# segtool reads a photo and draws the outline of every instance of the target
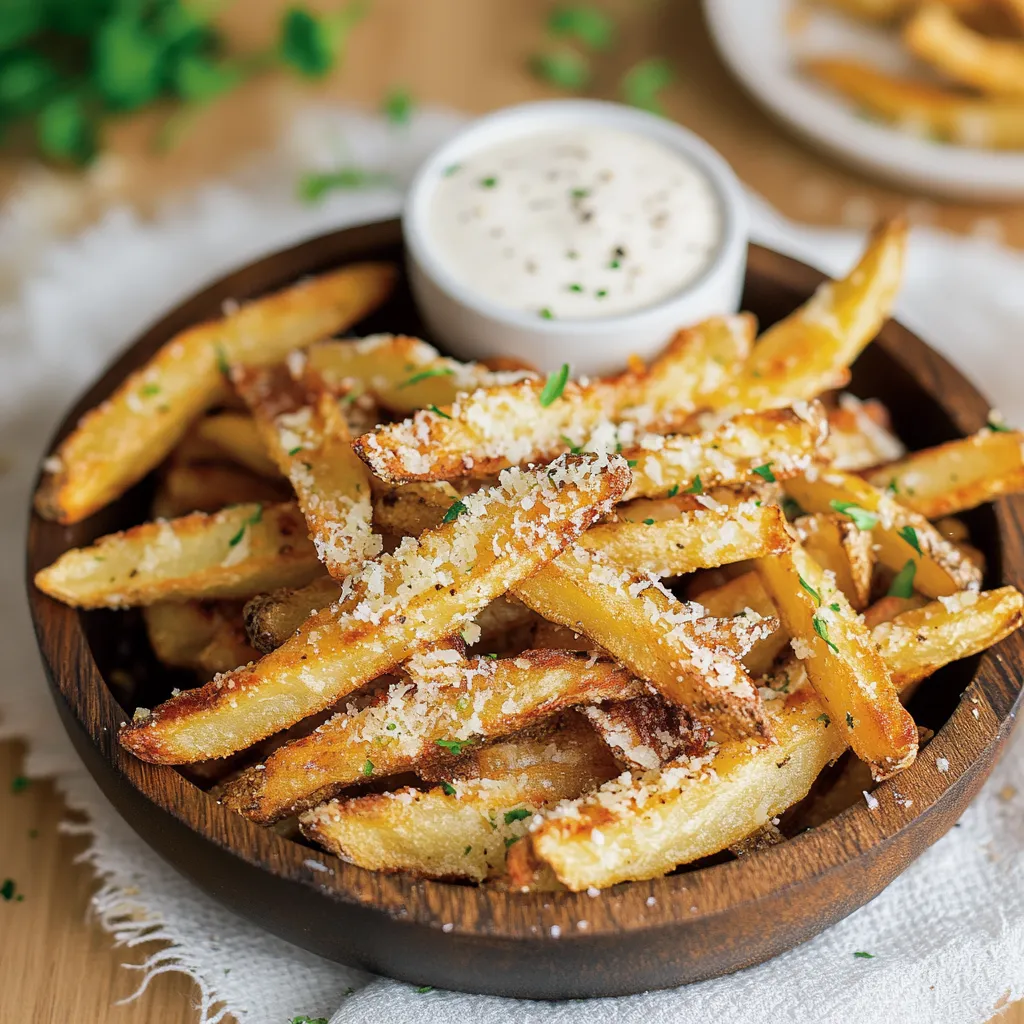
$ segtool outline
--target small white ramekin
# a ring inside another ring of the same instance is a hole
[[[434,153],[419,169],[406,196],[403,221],[409,279],[415,299],[432,339],[459,358],[480,360],[499,356],[516,357],[547,371],[569,362],[575,375],[610,373],[622,368],[630,354],[647,360],[657,353],[678,329],[714,315],[736,312],[744,283],[748,237],[748,215],[743,191],[727,162],[700,137],[668,120],[625,105],[589,100],[541,101],[507,108],[473,122]],[[622,315],[594,319],[548,320],[527,312],[503,307],[469,290],[444,263],[431,236],[429,215],[432,195],[445,169],[481,150],[522,137],[583,127],[605,127],[647,136],[684,155],[706,174],[720,203],[722,234],[718,251],[701,276],[674,295],[653,306]]]

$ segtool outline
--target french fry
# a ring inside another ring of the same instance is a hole
[[[715,618],[728,618],[746,614],[748,609],[765,619],[775,618],[776,610],[756,571],[749,571],[715,588],[701,592],[696,600]],[[756,678],[767,674],[778,656],[789,644],[790,635],[781,625],[774,632],[760,640],[743,656],[742,660],[749,673]]]
[[[760,501],[746,501],[738,504],[696,511],[677,511],[674,518],[655,518],[658,513],[669,514],[672,508],[650,509],[652,514],[639,523],[623,521],[596,526],[583,535],[579,543],[588,550],[598,551],[617,564],[661,576],[683,575],[697,570],[785,551],[791,543],[784,515],[778,506],[765,504]]]
[[[867,479],[876,487],[890,490],[900,503],[929,519],[934,519],[970,509],[1000,496],[1024,490],[1024,432],[985,429],[972,436],[916,452],[867,474]]]
[[[385,488],[374,497],[374,520],[380,531],[398,536],[416,535],[437,525],[445,511],[460,498],[460,494],[449,483],[439,482],[435,483],[408,484]]]
[[[706,754],[635,776],[628,772],[600,787],[594,794],[561,804],[534,817],[529,835],[510,849],[508,868],[513,884],[530,887],[538,861],[551,866],[560,881],[572,891],[606,887],[621,881],[651,878],[737,843],[803,797],[824,766],[844,752],[844,741],[839,729],[823,724],[821,706],[813,694],[807,692],[769,703],[776,743],[732,739]]]
[[[85,608],[121,608],[169,600],[243,598],[277,587],[305,585],[322,571],[314,549],[307,539],[304,521],[292,503],[265,507],[257,504],[237,505],[212,514],[194,513],[177,519],[151,522],[101,538],[89,547],[69,550],[35,576],[35,585],[45,593],[74,606]]]
[[[157,658],[166,665],[185,668],[199,668],[199,656],[225,622],[240,617],[241,609],[237,602],[213,602],[187,601],[183,602],[161,602],[144,607],[143,616],[150,644]]]
[[[836,407],[828,411],[829,436],[825,446],[826,460],[834,468],[850,472],[857,472],[902,458],[906,453],[906,448],[891,431],[888,410],[877,400],[862,401],[849,393],[841,393]]]
[[[775,408],[814,398],[824,391],[844,385],[849,377],[848,367],[875,336],[890,313],[902,276],[907,231],[906,222],[897,219],[882,223],[873,234],[857,264],[844,279],[823,283],[806,304],[766,331],[758,341],[740,373],[729,379],[707,402],[712,408],[742,410]]]
[[[445,524],[417,539],[407,537],[393,555],[380,555],[347,581],[339,602],[308,619],[297,635],[247,670],[220,677],[200,689],[185,693],[146,713],[121,732],[121,742],[140,758],[161,763],[180,763],[230,754],[331,704],[405,660],[416,649],[460,629],[483,607],[537,570],[610,510],[628,484],[629,472],[624,460],[570,457],[538,471],[507,471],[498,487],[466,497]]]
[[[45,474],[35,498],[39,514],[66,524],[79,521],[118,497],[163,459],[183,435],[193,420],[227,393],[222,366],[234,363],[257,365],[277,362],[289,352],[349,327],[380,305],[391,291],[396,271],[390,264],[368,263],[352,265],[245,304],[236,312],[186,330],[171,340],[143,367],[128,376],[109,400],[88,412],[45,464]]]
[[[282,588],[269,593],[255,596],[245,605],[243,617],[247,634],[253,647],[264,654],[270,653],[291,637],[310,616],[338,600],[341,592],[338,582],[328,575],[320,575],[305,586],[298,588]]]
[[[526,833],[532,813],[558,800],[575,797],[613,777],[619,769],[589,726],[574,716],[567,716],[557,729],[510,737],[479,751],[487,764],[446,775],[446,784],[424,792],[408,788],[385,793],[332,801],[303,814],[299,820],[303,834],[342,858],[370,870],[409,871],[421,877],[483,881],[503,873],[508,848]]]
[[[842,58],[819,58],[802,63],[805,72],[869,112],[914,134],[983,149],[1015,150],[1024,148],[1024,101],[1013,99],[969,96],[927,83],[886,73],[857,60]]]
[[[507,385],[536,376],[528,371],[494,371],[479,363],[465,363],[442,356],[426,342],[412,337],[382,334],[351,341],[329,341],[316,344],[308,350],[306,367],[321,377],[329,388],[337,394],[366,392],[379,404],[396,415],[406,415],[430,406],[448,406],[460,394],[481,388]]]
[[[834,574],[836,584],[854,609],[861,611],[867,606],[870,596],[874,563],[871,533],[858,528],[850,518],[836,514],[819,514],[799,517],[793,524],[806,551],[822,568]]]
[[[365,467],[352,450],[348,426],[333,396],[320,386],[312,374],[296,381],[287,365],[256,368],[236,367],[230,378],[252,412],[259,436],[278,469],[287,477],[293,487],[319,558],[333,577],[342,580],[382,550],[381,536],[373,531],[370,478]]]
[[[614,378],[577,383],[553,374],[548,382],[531,379],[510,385],[478,389],[444,408],[421,409],[411,419],[383,426],[355,440],[354,448],[379,478],[394,483],[452,479],[469,474],[486,476],[508,466],[545,461],[569,450],[604,450],[617,445],[630,446],[642,428],[682,423],[691,411],[709,373],[718,380],[720,368],[709,353],[718,353],[726,347],[725,335],[740,349],[735,339],[750,335],[752,321],[746,316],[697,326],[675,341],[648,369],[626,372]]]
[[[246,470],[227,465],[180,462],[175,461],[170,464],[162,479],[154,497],[152,512],[153,518],[176,518],[192,512],[214,512],[231,504],[257,503],[266,504],[285,502],[291,495],[284,481],[278,482],[257,476]]]
[[[903,28],[902,38],[905,46],[912,54],[949,78],[985,93],[1024,99],[1024,41],[993,38],[971,29],[948,8],[940,4],[922,5]]]
[[[879,563],[898,573],[911,561],[916,564],[913,587],[930,598],[948,595],[966,588],[978,589],[981,573],[920,514],[906,507],[897,499],[858,477],[831,470],[790,479],[785,486],[787,491],[806,511],[824,513],[838,511],[865,527],[871,529],[875,554]]]
[[[260,655],[249,643],[240,615],[236,618],[221,620],[206,645],[197,653],[195,667],[207,680],[220,673],[228,672],[255,661]]]
[[[790,409],[777,409],[764,412],[740,414],[716,427],[695,435],[649,435],[624,453],[633,466],[633,481],[626,498],[651,497],[722,485],[744,485],[784,479],[810,468],[827,436],[827,419],[820,403],[813,402]]]
[[[870,635],[834,581],[797,543],[788,553],[759,559],[756,567],[784,625],[793,638],[793,647],[823,703],[828,716],[859,757],[871,766],[875,779],[885,779],[912,764],[917,752],[917,731],[911,716],[903,709],[889,671]]]
[[[345,787],[374,775],[391,776],[480,742],[526,728],[552,714],[580,704],[641,695],[647,689],[611,659],[570,652],[530,651],[511,659],[495,660],[484,658],[461,661],[455,651],[430,651],[412,656],[403,666],[407,677],[370,706],[334,716],[307,737],[281,747],[263,763],[245,771],[225,788],[221,802],[254,821],[268,823],[328,800]]]
[[[561,882],[574,891],[658,876],[738,842],[804,797],[822,768],[842,754],[847,739],[812,690],[806,687],[766,704],[778,743],[749,740],[724,742],[715,752],[657,771],[619,777],[588,796],[561,804],[534,817],[528,837],[511,847],[508,864],[513,883],[531,888],[537,869],[549,864]],[[1011,587],[976,596],[977,617],[966,632],[960,627],[961,602],[975,595],[963,595],[929,605],[927,612],[912,611],[876,633],[884,656],[895,659],[889,667],[895,678],[906,680],[987,647],[1020,625],[1022,596]],[[914,631],[926,624],[930,630],[925,647],[913,642]]]
[[[545,618],[586,635],[638,676],[650,682],[669,702],[690,708],[698,717],[710,716],[721,731],[741,735],[766,734],[767,725],[760,699],[740,660],[753,643],[775,630],[777,620],[717,620],[707,616],[701,606],[679,602],[652,577],[635,574],[594,552],[576,547],[513,588],[517,598]]]
[[[279,480],[283,472],[274,462],[252,416],[243,412],[228,411],[205,416],[197,420],[181,443],[183,446],[194,445],[201,452],[203,445],[208,446],[222,458],[228,458],[258,475],[274,480]]]

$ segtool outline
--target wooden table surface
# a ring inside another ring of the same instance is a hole
[[[87,223],[107,204],[126,199],[145,211],[169,194],[226,171],[272,141],[294,111],[312,99],[330,98],[375,108],[389,88],[406,86],[418,102],[443,104],[474,112],[554,94],[525,70],[528,56],[544,44],[543,19],[550,4],[537,0],[374,0],[370,16],[354,35],[345,64],[329,80],[312,87],[278,75],[255,81],[202,114],[172,153],[156,157],[148,144],[162,117],[150,111],[119,123],[109,132],[107,168],[77,183],[81,212],[68,225]],[[73,863],[85,841],[59,834],[58,823],[69,815],[50,783],[34,783],[15,794],[10,782],[18,775],[22,750],[17,744],[2,744],[0,756],[0,877],[14,879],[23,898],[0,903],[0,1021],[192,1024],[196,1019],[193,986],[181,975],[158,976],[139,1000],[123,1007],[112,1004],[132,992],[139,978],[119,965],[143,960],[151,949],[119,950],[87,915],[89,896],[96,886],[87,867]],[[621,39],[613,54],[602,59],[593,94],[614,99],[620,74],[641,56],[660,55],[672,61],[678,80],[665,94],[667,113],[708,138],[733,164],[740,176],[791,218],[815,223],[864,225],[880,214],[904,210],[914,222],[934,223],[959,232],[998,237],[1024,249],[1024,204],[1009,207],[956,204],[907,194],[866,179],[809,150],[778,127],[732,82],[712,49],[695,0],[610,0],[602,5],[620,18]],[[229,7],[223,22],[239,48],[260,46],[271,38],[278,0],[247,0]],[[0,159],[0,193],[31,176],[22,160]],[[1024,1024],[1024,1004],[1016,1004],[999,1017],[1001,1024]]]

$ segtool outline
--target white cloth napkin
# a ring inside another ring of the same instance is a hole
[[[426,111],[404,130],[361,115],[318,109],[302,117],[279,149],[242,175],[169,205],[148,223],[120,208],[75,239],[52,243],[23,267],[15,301],[0,309],[0,582],[0,640],[5,670],[0,697],[0,735],[29,739],[28,775],[54,776],[71,806],[84,812],[87,822],[73,827],[91,839],[86,858],[103,883],[93,903],[100,924],[128,946],[155,939],[163,945],[142,967],[143,981],[166,970],[187,972],[200,986],[202,1021],[216,1021],[229,1011],[243,1024],[284,1024],[299,1015],[331,1017],[332,1024],[499,1022],[578,1024],[598,1019],[620,1024],[763,1024],[914,1021],[918,1024],[979,1024],[1024,991],[1024,744],[1018,742],[960,823],[874,901],[818,938],[761,967],[680,989],[612,1000],[556,1003],[524,1002],[437,991],[419,994],[409,986],[339,967],[274,938],[219,907],[157,857],[115,813],[72,752],[45,689],[21,584],[25,518],[32,475],[53,428],[69,401],[139,330],[200,285],[261,254],[330,228],[393,214],[400,204],[397,188],[334,194],[319,207],[302,206],[292,198],[299,170],[345,162],[391,170],[399,187],[422,156],[461,121],[455,115]],[[1024,258],[990,243],[916,229],[899,314],[929,341],[966,369],[1012,422],[1023,423]],[[756,239],[837,272],[849,264],[863,239],[849,232],[796,227],[751,196]],[[24,196],[0,220],[6,251],[21,237],[26,253],[43,228]],[[857,950],[874,953],[874,959],[854,958]]]

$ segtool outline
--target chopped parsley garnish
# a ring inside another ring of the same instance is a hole
[[[528,66],[535,76],[558,88],[570,91],[578,91],[586,87],[591,79],[591,71],[588,60],[582,55],[570,49],[558,49],[532,55]]]
[[[643,521],[644,525],[655,525],[656,520],[652,518],[647,518]]]
[[[798,576],[798,580],[800,585],[807,593],[811,595],[819,607],[822,603],[820,593],[807,582],[802,576]]]
[[[852,502],[832,499],[829,504],[833,510],[850,518],[856,527],[863,531],[869,531],[879,524],[879,515],[863,508]]]
[[[289,1024],[328,1024],[328,1019],[323,1017],[313,1018],[306,1015],[301,1015],[291,1019]]]
[[[403,88],[397,88],[388,93],[382,104],[382,111],[390,123],[400,125],[407,124],[415,108],[415,103],[409,91]]]
[[[467,845],[464,849],[464,856],[466,856],[472,851],[472,847],[471,845]]]
[[[415,992],[418,994],[426,994],[434,991],[434,987],[429,985],[425,986],[416,987]]]
[[[514,836],[512,837],[506,837],[504,840],[504,845],[507,850],[509,848],[522,837],[520,836]]]
[[[388,722],[386,725],[386,729],[389,731],[395,731],[397,728],[397,723],[393,722]]]
[[[461,168],[461,164],[457,163],[449,165],[444,169],[442,173],[444,177],[449,177],[458,172]]]
[[[861,951],[855,951],[852,955],[856,958],[867,959],[871,959],[875,958],[874,955],[867,952]]]
[[[399,385],[399,389],[403,389],[414,385],[424,380],[442,376],[450,376],[454,374],[454,370],[448,367],[434,367],[415,374]]]
[[[621,265],[621,261],[618,259],[609,260],[608,269],[620,269]]]
[[[704,490],[700,476],[696,475],[690,487],[687,488],[685,493],[697,495],[703,494]],[[678,490],[678,486],[677,484],[676,490]],[[673,496],[670,492],[670,497]]]
[[[524,808],[519,808],[505,812],[504,821],[506,825],[510,824],[515,821],[519,821],[531,816],[532,812]]]
[[[294,447],[287,452],[287,456],[293,456],[297,454],[303,450],[302,444],[298,446]]]
[[[628,459],[627,462],[627,466],[631,468],[635,468],[638,464],[638,460],[634,459]]]
[[[897,480],[894,476],[889,482],[886,488],[886,492],[893,495],[898,495],[899,491]]]
[[[300,200],[307,203],[315,203],[322,199],[329,192],[339,190],[355,190],[391,184],[392,178],[385,172],[355,167],[341,167],[330,171],[320,172],[309,172],[301,177],[298,184],[297,193]]]
[[[827,645],[833,652],[838,654],[839,650],[836,644],[830,639],[827,624],[818,616],[814,616],[812,620],[813,627],[816,633]]]
[[[596,290],[595,295],[598,299],[607,297],[608,292],[606,288],[601,288]]]
[[[572,283],[567,286],[567,290],[574,293],[583,293],[583,286],[577,283]]]
[[[493,176],[489,176],[481,179],[480,183],[481,187],[490,189],[496,187],[498,183],[497,177]]]
[[[841,610],[839,602],[832,602],[829,606],[832,611],[837,613]]]
[[[1000,420],[993,417],[990,417],[987,422],[988,429],[994,432],[1012,432],[1012,428],[1008,427],[1005,423]]]
[[[497,660],[499,656],[497,653],[489,653],[483,656],[487,658],[493,660]]]
[[[452,416],[444,411],[434,404],[427,405],[428,410],[441,417],[448,420],[452,420]]]
[[[582,450],[582,447],[573,444],[570,438],[564,435],[561,435],[561,440],[566,446],[572,454],[580,454]]]
[[[663,110],[657,94],[671,83],[673,74],[667,62],[659,58],[649,58],[634,65],[623,77],[620,87],[623,98],[628,104],[662,115]]]
[[[913,595],[917,564],[915,559],[910,559],[894,578],[888,591],[888,596],[900,598],[909,598]]]
[[[461,754],[463,747],[470,745],[473,740],[446,740],[438,739],[434,742],[449,753],[457,756]]]
[[[547,407],[551,405],[562,395],[569,377],[570,367],[568,363],[563,363],[559,370],[551,373],[548,377],[539,397],[541,407]]]
[[[539,310],[538,315],[543,319],[551,320],[555,318],[551,310],[548,307],[544,307]]]
[[[916,530],[913,526],[909,525],[901,528],[898,532],[899,536],[915,550],[919,555],[923,556],[923,552],[921,546]]]
[[[577,187],[572,189],[570,193],[573,199],[582,199],[587,198],[590,194],[590,190],[586,188],[581,188]]]
[[[0,887],[0,895],[6,902],[11,900],[15,897],[16,884],[12,878],[6,878]]]
[[[218,369],[221,374],[227,376],[230,371],[230,366],[223,346],[217,344],[215,351]]]
[[[456,791],[455,787],[448,782],[444,781],[441,783],[441,787],[444,793],[449,796],[456,796]]]
[[[831,724],[831,720],[829,715],[825,713],[820,714],[822,715],[817,716],[816,721],[822,722],[826,730]]]
[[[19,794],[25,791],[29,785],[29,779],[23,775],[17,775],[12,779],[11,786],[11,790],[12,794]]]
[[[850,712],[846,712],[846,721],[848,729],[852,730],[854,727],[854,718]]]
[[[798,518],[804,514],[804,510],[796,500],[787,495],[784,495],[781,502],[781,506],[786,517],[791,520]]]
[[[679,484],[674,484],[667,493],[667,497],[671,498],[676,496],[679,492]]]
[[[157,384],[145,384],[140,391],[141,395],[146,396],[154,396],[160,393],[161,389]]]
[[[371,760],[367,759],[362,767],[361,771],[362,775],[369,777],[373,774],[374,770],[374,766]]]
[[[442,523],[451,523],[461,515],[467,511],[467,507],[462,500],[455,500],[445,513],[442,519]]]
[[[548,17],[547,27],[550,34],[557,37],[567,37],[589,49],[600,51],[608,49],[613,41],[615,29],[612,19],[597,7],[587,4],[569,4],[556,7]]]
[[[229,540],[229,547],[236,547],[242,540],[248,527],[256,525],[262,520],[263,510],[262,504],[260,504],[249,518],[244,521],[237,533],[232,536]]]
[[[770,462],[754,468],[750,471],[760,476],[765,480],[770,483],[776,482],[776,478],[771,469],[773,462]]]

